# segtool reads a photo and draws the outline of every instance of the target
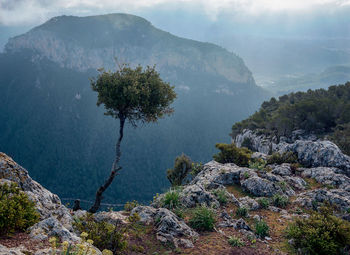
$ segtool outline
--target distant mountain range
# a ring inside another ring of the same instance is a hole
[[[172,166],[174,157],[184,152],[197,161],[208,161],[215,150],[214,143],[228,141],[231,123],[240,120],[254,112],[269,93],[256,86],[252,75],[241,58],[216,45],[180,38],[158,29],[144,19],[136,16],[124,14],[111,14],[107,15],[86,17],[62,16],[53,18],[28,32],[10,39],[0,57],[0,150],[8,154],[29,170],[30,174],[41,183],[63,198],[79,198],[90,199],[109,171],[113,158],[118,122],[103,115],[103,109],[96,107],[96,94],[90,89],[89,78],[97,74],[96,69],[101,67],[114,70],[116,66],[115,59],[135,65],[155,65],[162,78],[175,86],[178,97],[174,105],[175,113],[172,117],[160,120],[158,124],[147,125],[134,129],[128,125],[125,130],[125,139],[122,145],[122,162],[123,170],[106,194],[106,201],[119,202],[136,199],[142,201],[150,200],[154,194],[168,187],[165,171]]]

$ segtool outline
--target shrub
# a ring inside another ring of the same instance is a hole
[[[178,186],[182,185],[185,179],[192,168],[192,162],[190,158],[184,154],[180,156],[176,157],[173,169],[168,169],[167,172],[167,177],[172,186]]]
[[[18,188],[17,184],[13,183],[9,185],[6,183],[0,186],[0,235],[9,235],[16,231],[23,231],[34,224],[39,221],[39,215],[35,208],[35,203],[29,200],[28,196]]]
[[[179,206],[180,204],[180,198],[179,191],[174,189],[173,191],[171,188],[171,190],[164,194],[164,196],[162,200],[162,207],[164,207],[168,209],[173,209]]]
[[[225,144],[219,143],[221,144],[216,144],[216,148],[218,148],[221,152],[213,156],[214,160],[220,163],[233,163],[239,166],[246,167],[248,167],[252,152],[249,149],[245,148],[239,148],[237,147],[233,144]]]
[[[262,170],[264,169],[267,163],[264,159],[253,159],[251,160],[250,160],[249,164],[249,168],[253,169]]]
[[[273,203],[274,206],[282,208],[286,208],[289,202],[289,200],[287,196],[284,196],[279,194],[275,194],[272,199]]]
[[[268,158],[267,163],[270,164],[277,164],[288,163],[292,164],[294,163],[298,163],[298,158],[296,154],[292,152],[285,152],[281,154],[279,153],[274,153]]]
[[[218,189],[214,191],[213,194],[214,194],[221,205],[225,205],[226,204],[228,200],[226,192],[224,189]]]
[[[84,232],[81,235],[81,239],[80,243],[77,244],[73,243],[71,244],[67,241],[61,242],[63,243],[58,243],[58,239],[55,237],[51,237],[49,240],[51,247],[50,254],[53,255],[77,255],[81,254],[88,255],[92,255],[96,254],[96,252],[92,245],[93,245],[94,241],[90,239],[86,240],[86,238],[88,234]],[[113,253],[109,250],[105,249],[102,253],[104,255],[113,255]]]
[[[241,217],[247,217],[248,215],[248,209],[244,207],[240,207],[238,208],[237,208],[236,212],[236,216]]]
[[[126,202],[124,206],[124,210],[129,212],[133,210],[131,209],[133,209],[139,205],[139,204],[135,199],[134,201],[128,202]]]
[[[118,254],[124,251],[127,245],[126,238],[124,234],[126,230],[125,228],[108,223],[103,221],[99,222],[96,222],[92,214],[88,214],[87,216],[79,219],[76,219],[73,225],[79,232],[83,232],[87,233],[86,238],[93,240],[95,246],[101,250],[107,249],[112,251],[114,254]]]
[[[256,235],[260,237],[260,238],[264,238],[264,237],[269,235],[269,227],[265,221],[263,220],[259,220],[261,221],[256,221],[255,226],[255,231]]]
[[[258,202],[261,207],[261,208],[266,209],[269,207],[270,203],[268,199],[264,198],[260,198],[258,201]]]
[[[247,137],[245,139],[244,137],[243,143],[242,141],[241,147],[244,147],[250,150],[253,150],[253,144],[251,139]]]
[[[228,242],[231,246],[235,247],[239,247],[244,246],[244,242],[239,238],[235,236],[230,236],[228,240]]]
[[[344,248],[350,244],[350,223],[334,216],[329,208],[322,207],[319,212],[313,212],[308,219],[298,219],[287,228],[287,237],[294,239],[293,245],[295,248],[300,249],[307,254],[333,255],[338,254],[345,254]]]
[[[200,173],[203,169],[203,164],[201,163],[197,163],[193,162],[192,165],[192,169],[190,173],[192,176],[193,177],[197,176],[199,172]]]
[[[215,215],[212,209],[208,208],[204,206],[200,206],[194,209],[193,208],[192,214],[189,220],[189,225],[193,228],[200,231],[211,231],[214,229],[215,219]]]

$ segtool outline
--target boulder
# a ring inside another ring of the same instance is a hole
[[[147,206],[138,206],[132,210],[131,215],[137,213],[141,218],[140,222],[153,223],[156,225],[156,231],[157,239],[163,242],[171,242],[177,247],[181,246],[187,248],[192,248],[193,244],[192,240],[198,238],[198,233],[191,229],[183,220],[178,217],[172,212],[167,209],[163,208],[155,208]]]
[[[306,167],[317,167],[321,166],[326,167],[334,167],[342,170],[342,172],[348,176],[350,176],[350,157],[342,153],[338,146],[331,142],[326,140],[322,141],[298,140],[291,144],[285,143],[280,143],[277,147],[278,151],[282,153],[289,151],[295,152],[298,156],[298,160]]]
[[[287,176],[291,176],[292,174],[292,172],[290,164],[286,163],[281,164],[283,165],[270,165],[270,166],[272,169],[271,173],[276,174],[274,175]]]
[[[260,207],[259,203],[254,199],[249,197],[250,196],[246,196],[238,199],[239,203],[239,206],[242,207],[247,208],[249,210],[258,210]]]
[[[244,191],[248,192],[253,195],[255,196],[262,197],[272,197],[274,194],[279,193],[283,193],[280,187],[274,183],[268,180],[260,178],[261,177],[252,177],[242,182],[241,185]]]
[[[350,178],[343,174],[340,174],[341,170],[337,168],[325,167],[318,167],[316,168],[304,168],[302,173],[302,177],[307,178],[313,178],[319,183],[321,183],[325,185],[330,185],[335,187],[336,188],[344,189],[349,190],[350,188]]]
[[[193,184],[195,185],[190,185],[185,187],[180,193],[180,200],[182,205],[189,208],[196,207],[194,206],[201,205],[212,206],[217,208],[220,204],[212,193],[206,190],[202,185],[198,184]]]
[[[322,205],[323,203],[327,202],[333,205],[335,205],[340,209],[345,212],[346,211],[350,208],[350,192],[340,189],[334,189],[330,190],[322,189],[317,189],[315,190],[309,191],[302,193],[299,194],[297,198],[294,202],[295,203],[301,206],[306,207],[311,209],[315,209]]]

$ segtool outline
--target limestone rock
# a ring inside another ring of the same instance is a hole
[[[156,209],[152,207],[146,206],[138,206],[132,210],[131,214],[138,213],[141,218],[141,222],[150,223],[155,223],[157,229],[156,230],[157,239],[162,242],[166,242],[168,241],[172,243],[177,247],[182,246],[186,248],[190,248],[193,247],[192,240],[198,237],[198,233],[191,229],[184,221],[179,218],[172,212],[167,209],[163,208]]]
[[[270,167],[272,167],[272,171],[271,172],[276,175],[285,176],[290,176],[292,175],[292,171],[290,165],[291,164],[285,163],[281,164],[283,165],[274,165]]]
[[[307,178],[314,178],[316,181],[325,185],[331,185],[337,188],[345,189],[349,189],[350,187],[350,178],[342,174],[339,174],[340,170],[336,168],[324,167],[319,167],[315,168],[311,168],[307,169],[307,168],[303,169],[302,176],[302,177]]]
[[[255,196],[262,197],[271,197],[275,194],[278,193],[282,193],[282,191],[280,187],[274,183],[268,180],[260,178],[261,177],[252,177],[242,182],[241,185],[243,189],[244,190],[250,193]]]
[[[260,207],[259,203],[254,199],[249,197],[250,196],[245,196],[247,197],[243,197],[238,199],[240,204],[240,207],[243,207],[248,209],[249,210],[258,210]]]
[[[31,238],[39,240],[45,240],[49,238],[50,237],[55,236],[60,237],[63,241],[76,242],[80,241],[80,239],[75,233],[71,232],[66,228],[63,226],[61,222],[57,220],[58,219],[54,217],[50,217],[37,223],[31,227],[29,229]]]
[[[330,190],[322,189],[318,189],[310,191],[309,191],[299,194],[297,198],[294,202],[295,203],[308,208],[312,209],[316,209],[321,205],[326,202],[337,206],[339,206],[337,207],[343,211],[347,211],[350,206],[350,192],[340,189],[334,189]]]

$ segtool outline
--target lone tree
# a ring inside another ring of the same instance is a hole
[[[103,104],[106,110],[105,115],[109,115],[119,120],[120,124],[119,131],[119,137],[115,149],[115,157],[109,177],[105,181],[103,185],[99,187],[96,193],[95,203],[88,211],[94,213],[99,209],[103,192],[109,187],[117,173],[121,170],[119,163],[121,155],[121,151],[120,147],[123,136],[124,125],[126,120],[130,122],[132,126],[136,127],[139,122],[143,123],[154,122],[166,115],[172,114],[173,110],[170,105],[176,97],[173,86],[165,82],[161,79],[159,74],[154,67],[148,67],[144,69],[140,66],[133,68],[126,64],[120,65],[116,72],[106,71],[102,69],[97,70],[100,72],[97,78],[91,79],[91,88],[98,93],[97,106]]]

